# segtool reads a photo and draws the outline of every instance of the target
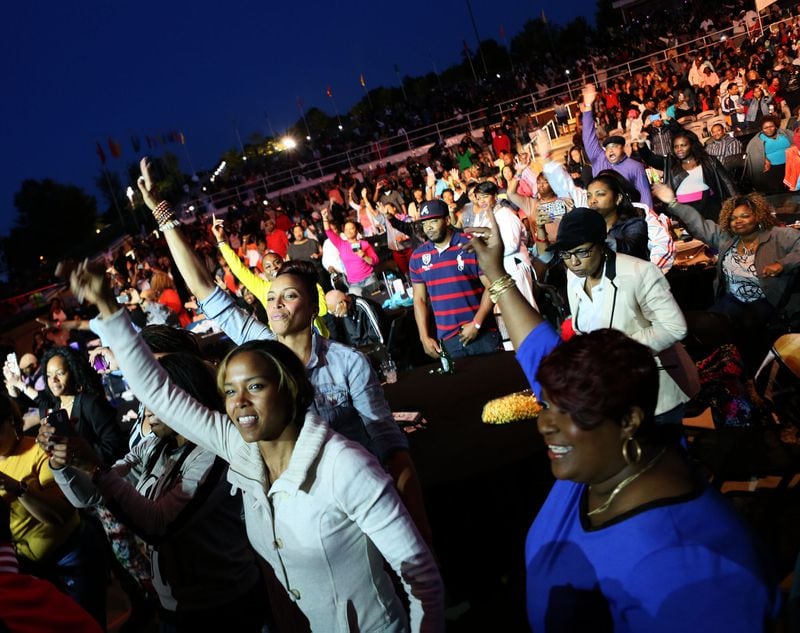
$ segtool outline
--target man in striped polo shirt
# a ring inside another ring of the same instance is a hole
[[[491,313],[492,303],[484,288],[486,282],[479,270],[476,256],[463,248],[470,240],[462,232],[454,229],[450,224],[448,206],[439,199],[424,202],[420,207],[418,220],[428,241],[415,249],[411,257],[409,274],[413,287],[414,313],[421,341],[426,354],[439,359],[441,340],[452,358],[498,351],[500,340],[497,331],[487,319]],[[437,334],[432,337],[429,326],[428,297],[433,311]]]

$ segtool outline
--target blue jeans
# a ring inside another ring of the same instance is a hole
[[[495,330],[480,333],[477,338],[465,346],[461,342],[459,336],[455,336],[443,341],[444,346],[453,359],[461,358],[469,356],[481,355],[493,353],[500,349],[500,338],[499,333]]]
[[[363,296],[363,292],[367,287],[372,285],[379,284],[379,281],[376,275],[373,273],[366,278],[358,282],[348,282],[349,292],[354,295]]]

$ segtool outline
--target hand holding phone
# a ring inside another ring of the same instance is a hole
[[[64,409],[60,409],[51,413],[47,417],[47,423],[54,428],[52,437],[64,438],[71,437],[76,435],[76,431],[70,420],[66,410]]]
[[[20,370],[17,358],[15,353],[12,352],[7,355],[6,363],[8,368],[12,373],[16,375],[20,375]]]

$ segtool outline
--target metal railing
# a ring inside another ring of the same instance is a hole
[[[257,180],[238,185],[186,202],[183,207],[192,211],[199,210],[210,202],[217,209],[253,199],[256,195],[271,197],[304,189],[333,178],[334,173],[359,169],[374,161],[400,160],[399,155],[420,150],[435,142],[453,141],[466,134],[480,133],[485,126],[501,120],[503,116],[521,105],[534,111],[529,116],[534,124],[545,129],[552,142],[560,135],[553,106],[541,107],[545,101],[551,102],[555,96],[567,94],[570,100],[564,105],[568,108],[570,120],[574,118],[576,103],[572,95],[578,95],[586,83],[604,84],[639,72],[652,70],[653,65],[695,56],[700,51],[731,38],[745,38],[748,34],[733,34],[733,26],[643,56],[592,74],[550,86],[544,94],[532,92],[446,120],[408,131],[401,129],[399,133],[346,151],[265,175]],[[763,26],[766,30],[785,22],[794,21],[795,16]],[[685,53],[677,54],[679,48],[686,48]]]

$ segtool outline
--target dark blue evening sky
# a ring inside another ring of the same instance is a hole
[[[390,3],[361,0],[334,2],[150,1],[79,0],[68,2],[7,2],[0,30],[0,55],[3,61],[4,97],[0,106],[5,172],[0,185],[0,234],[8,231],[16,214],[12,198],[24,178],[48,178],[77,185],[96,195],[93,181],[101,168],[94,144],[99,140],[106,153],[108,167],[123,173],[128,163],[136,159],[129,138],[182,129],[195,169],[210,169],[221,152],[237,145],[235,126],[244,140],[253,132],[268,133],[265,112],[278,133],[298,118],[297,96],[307,108],[314,105],[333,113],[324,91],[329,84],[342,113],[363,95],[358,76],[363,72],[369,87],[397,84],[394,63],[402,74],[417,75],[431,71],[434,63],[441,70],[458,61],[464,39],[474,51],[475,40],[464,0],[410,0]],[[573,0],[566,2],[471,0],[481,37],[498,39],[501,22],[510,40],[526,20],[540,15],[544,6],[549,21],[564,24],[580,13],[594,20],[595,0]],[[109,135],[122,144],[122,159],[112,160],[106,144]],[[184,171],[189,172],[186,156],[178,145],[172,145]]]

